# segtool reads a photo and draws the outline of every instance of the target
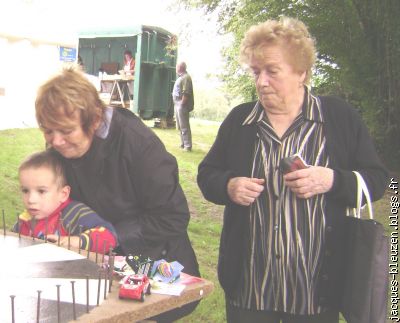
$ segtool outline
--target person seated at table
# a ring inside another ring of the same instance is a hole
[[[134,75],[135,65],[135,60],[130,50],[125,50],[124,53],[124,67],[123,69],[126,75]]]
[[[152,130],[147,127],[138,116],[128,109],[123,109],[106,106],[99,96],[96,90],[87,80],[78,69],[69,67],[63,69],[56,75],[39,87],[35,103],[36,118],[47,144],[61,156],[65,164],[68,182],[72,189],[71,193],[74,198],[87,204],[105,219],[111,222],[116,230],[122,255],[138,255],[155,260],[177,261],[184,266],[183,273],[200,277],[199,267],[187,231],[190,218],[190,214],[186,198],[179,181],[179,171],[176,158],[166,150],[165,146]],[[196,307],[197,301],[163,314],[154,320],[158,322],[173,321],[190,313]]]
[[[116,232],[112,224],[103,219],[85,204],[69,198],[71,187],[67,185],[65,172],[62,161],[54,151],[46,150],[29,155],[19,167],[19,178],[23,203],[26,209],[19,217],[13,231],[25,235],[56,242],[60,239],[60,244],[65,246],[69,243],[73,247],[100,253],[108,252],[110,248],[116,248],[117,244]]]

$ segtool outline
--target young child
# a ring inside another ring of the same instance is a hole
[[[70,199],[70,188],[67,184],[63,166],[61,161],[54,152],[48,150],[30,155],[19,167],[19,178],[23,202],[26,209],[20,216],[13,230],[24,235],[44,239],[47,235],[47,240],[57,242],[60,235],[60,245],[66,246],[68,242],[68,235],[70,235],[69,242],[72,247],[88,250],[101,253],[109,251],[110,247],[115,248],[117,244],[117,239],[114,227],[108,222],[104,220],[85,204]]]

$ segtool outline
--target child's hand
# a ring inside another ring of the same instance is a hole
[[[80,240],[78,236],[70,236],[70,247],[78,249],[80,246]],[[47,236],[47,240],[49,241],[57,244],[59,236],[54,234],[50,234]],[[68,247],[68,236],[64,236],[60,237],[60,246],[64,247]]]
[[[46,238],[47,238],[47,240],[51,242],[56,243],[58,242],[58,235],[52,234],[48,234]]]

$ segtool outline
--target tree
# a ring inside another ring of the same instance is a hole
[[[225,74],[221,76],[232,93],[240,94],[250,99],[255,97],[255,91],[251,81],[238,64],[238,54],[239,46],[245,32],[251,25],[283,15],[296,17],[305,22],[317,42],[318,58],[313,79],[314,92],[318,94],[335,94],[343,97],[354,105],[362,114],[377,144],[378,149],[389,167],[399,170],[400,165],[400,94],[400,25],[397,20],[400,13],[400,0],[284,0],[280,1],[268,0],[179,0],[188,7],[204,8],[206,13],[218,13],[219,31],[234,35],[234,40],[231,46],[225,49],[223,54],[226,60]]]

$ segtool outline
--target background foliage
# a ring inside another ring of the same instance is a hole
[[[230,95],[225,91],[222,91],[218,89],[197,89],[195,86],[194,90],[195,94],[195,107],[191,115],[193,117],[205,120],[221,121],[225,118],[229,111],[232,107],[241,103],[240,99],[234,97]]]
[[[400,157],[400,83],[400,25],[397,20],[400,15],[400,1],[394,0],[279,0],[178,0],[179,5],[185,5],[190,8],[203,8],[206,14],[217,14],[219,18],[217,29],[222,33],[232,34],[234,41],[223,53],[226,60],[225,72],[221,75],[231,94],[241,95],[246,99],[255,99],[255,90],[251,81],[238,64],[238,48],[246,30],[252,25],[271,18],[275,19],[282,15],[297,17],[308,25],[311,33],[317,40],[318,58],[313,79],[314,93],[319,94],[332,94],[341,96],[354,105],[362,114],[377,144],[379,150],[388,167],[399,170]]]

